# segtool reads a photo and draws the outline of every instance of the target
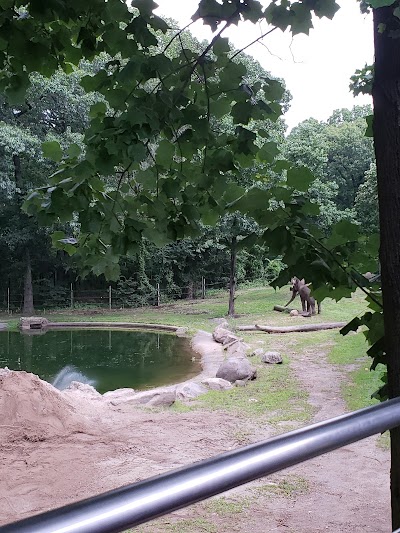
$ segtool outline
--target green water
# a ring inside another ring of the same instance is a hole
[[[143,390],[154,387],[179,382],[194,376],[200,372],[199,356],[192,351],[188,340],[169,334],[108,330],[54,330],[38,335],[28,335],[17,332],[0,332],[0,368],[6,366],[12,370],[24,370],[35,374],[62,390],[73,380],[91,384],[101,393],[125,387]],[[197,361],[191,361],[194,356]]]

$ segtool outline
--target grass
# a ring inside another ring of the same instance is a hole
[[[251,361],[257,366],[257,379],[247,383],[246,387],[237,387],[224,391],[218,391],[212,390],[198,398],[194,405],[188,409],[222,410],[231,413],[239,417],[250,417],[253,421],[267,417],[270,424],[275,425],[281,422],[292,422],[305,423],[310,420],[312,413],[312,408],[307,402],[308,396],[307,392],[303,390],[292,374],[287,360],[281,365],[267,365]],[[179,405],[178,410],[183,409]]]
[[[282,479],[277,482],[272,481],[262,485],[258,486],[255,490],[257,493],[266,494],[264,493],[271,494],[292,498],[298,495],[304,494],[310,491],[310,485],[307,479],[300,476],[294,475],[289,475]]]
[[[370,396],[377,391],[382,384],[381,378],[384,371],[383,365],[378,365],[376,370],[370,372],[371,359],[365,354],[368,349],[368,345],[362,332],[355,334],[349,334],[343,338],[337,331],[334,336],[336,343],[329,355],[328,362],[339,365],[351,365],[350,368],[347,382],[342,384],[342,391],[343,397],[349,410],[356,410],[379,402]]]

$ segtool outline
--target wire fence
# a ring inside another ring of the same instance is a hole
[[[161,306],[175,301],[224,297],[229,289],[229,282],[225,280],[217,282],[208,282],[204,277],[200,280],[183,286],[174,285],[166,286],[156,282],[150,283],[146,290],[137,291],[133,290],[125,291],[121,288],[110,285],[101,289],[81,289],[72,284],[68,287],[56,287],[46,293],[34,290],[34,308],[41,311],[61,309],[97,308],[120,309],[148,306]],[[22,290],[14,290],[11,286],[0,291],[0,312],[11,314],[18,314],[23,311],[24,295]]]

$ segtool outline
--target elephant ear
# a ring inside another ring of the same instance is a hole
[[[304,278],[299,282],[304,285],[305,285],[305,279]]]

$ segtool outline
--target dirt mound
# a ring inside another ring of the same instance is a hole
[[[2,430],[0,434],[0,441],[12,442],[17,440],[42,441],[57,436],[63,436],[77,432],[83,432],[87,430],[88,422],[86,418],[77,412],[71,403],[60,392],[47,382],[43,381],[36,375],[22,371],[11,371],[7,369],[0,369],[0,426]]]

